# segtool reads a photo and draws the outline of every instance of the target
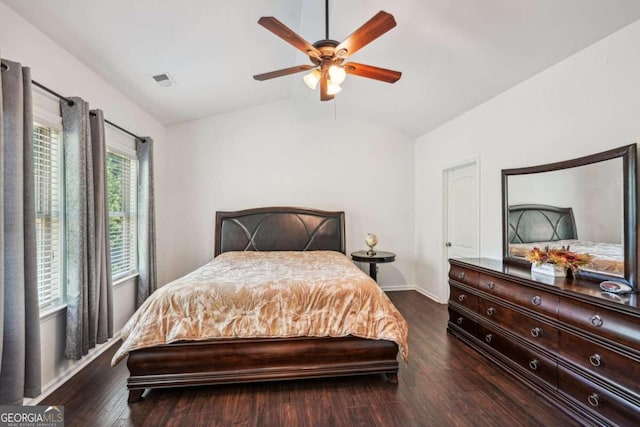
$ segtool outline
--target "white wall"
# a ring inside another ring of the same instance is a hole
[[[481,161],[481,257],[501,258],[501,169],[529,166],[569,159],[606,150],[638,141],[640,137],[640,58],[638,47],[640,40],[640,20],[593,45],[478,107],[417,139],[415,146],[415,188],[416,276],[418,286],[444,303],[449,296],[445,280],[442,222],[442,170],[463,160],[479,156]]]
[[[0,53],[3,57],[20,63],[31,68],[33,79],[66,96],[79,96],[88,101],[92,108],[99,108],[103,110],[107,119],[141,136],[152,136],[155,140],[156,168],[161,171],[165,169],[166,157],[163,150],[165,131],[164,127],[128,98],[109,85],[105,81],[9,8],[0,1]],[[61,310],[41,320],[42,368],[42,382],[44,390],[73,369],[76,363],[64,359],[65,323],[65,311]],[[118,331],[133,312],[134,304],[134,287],[132,281],[114,289],[114,330]],[[162,230],[166,228],[163,214],[158,211],[158,247],[162,250],[163,235]],[[157,199],[162,200],[163,196],[162,187],[168,177],[161,173],[156,176]],[[162,281],[162,269],[158,274]]]
[[[159,264],[166,265],[168,278],[176,278],[205,263],[213,257],[214,233],[214,216],[216,211],[268,206],[292,206],[346,211],[347,252],[365,248],[364,239],[368,232],[377,233],[379,240],[378,249],[397,252],[397,262],[380,266],[379,281],[383,287],[414,285],[413,251],[413,142],[405,136],[373,124],[334,116],[333,104],[320,103],[314,100],[294,100],[265,105],[169,127],[167,137],[176,176],[171,183],[173,198],[157,209],[171,212],[171,257],[159,257]]]

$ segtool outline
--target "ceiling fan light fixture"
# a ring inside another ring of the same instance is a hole
[[[343,83],[346,77],[346,73],[345,69],[341,66],[337,65],[333,65],[329,67],[328,72],[331,82],[332,82],[338,85]]]
[[[321,75],[320,71],[318,69],[314,69],[309,73],[304,76],[303,79],[304,82],[309,89],[314,90],[317,86],[320,79]]]
[[[272,16],[263,16],[258,20],[258,24],[308,56],[313,65],[299,65],[253,76],[254,80],[262,81],[305,71],[311,71],[302,78],[306,86],[313,90],[320,84],[320,101],[329,101],[333,99],[335,94],[341,91],[341,85],[345,80],[347,74],[368,78],[389,83],[394,83],[402,77],[400,72],[378,67],[350,62],[343,64],[344,60],[396,26],[395,18],[389,13],[381,11],[367,21],[341,42],[336,41],[329,38],[329,0],[325,0],[325,39],[316,42],[311,44],[281,22]]]

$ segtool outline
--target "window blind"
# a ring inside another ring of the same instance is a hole
[[[41,309],[57,305],[63,303],[61,266],[63,259],[62,255],[61,174],[61,157],[60,130],[34,122],[33,136],[34,150],[34,165],[36,228],[37,274],[39,303]]]
[[[112,152],[107,152],[107,173],[109,216],[110,250],[112,274],[114,280],[137,272],[137,222],[136,218],[137,166],[135,159]]]

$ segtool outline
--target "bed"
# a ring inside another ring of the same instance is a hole
[[[622,244],[595,242],[579,239],[572,208],[535,204],[525,204],[509,206],[509,256],[524,257],[528,251],[535,247],[542,248],[548,246],[552,248],[568,247],[576,253],[587,253],[593,256],[592,262],[580,268],[587,270],[596,271],[618,276],[624,276],[624,248]]]
[[[123,329],[123,344],[114,357],[112,365],[127,357],[129,402],[139,401],[145,389],[156,388],[375,374],[385,374],[391,383],[397,383],[398,353],[407,361],[407,323],[373,280],[355,266],[345,255],[344,213],[294,208],[260,208],[233,212],[217,212],[214,260],[201,268],[159,289],[138,310]],[[231,309],[231,315],[221,319],[222,305]],[[303,309],[288,310],[294,300],[302,304]]]

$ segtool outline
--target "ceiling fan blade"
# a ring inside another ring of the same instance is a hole
[[[262,81],[287,75],[296,73],[308,70],[315,67],[311,65],[301,65],[283,69],[252,76],[256,80]]]
[[[262,17],[258,20],[258,24],[270,31],[307,55],[318,57],[320,56],[320,52],[312,45],[290,29],[274,17]]]
[[[397,25],[393,15],[383,11],[380,11],[373,17],[359,28],[335,48],[336,54],[341,57],[346,57],[350,56]]]
[[[320,80],[320,93],[321,101],[328,101],[334,99],[334,95],[329,95],[328,92],[328,84],[326,76],[323,75]]]
[[[377,67],[368,65],[351,62],[344,64],[344,69],[346,73],[350,74],[382,81],[389,83],[394,83],[400,79],[402,73],[397,71]]]

